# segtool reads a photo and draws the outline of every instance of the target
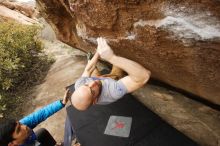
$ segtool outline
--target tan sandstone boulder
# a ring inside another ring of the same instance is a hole
[[[154,1],[150,0],[146,1],[140,0],[115,0],[111,1],[105,0],[71,0],[67,1],[59,0],[37,0],[38,7],[44,18],[48,21],[55,31],[58,39],[72,46],[84,51],[94,50],[96,46],[96,38],[100,36],[107,38],[109,43],[117,54],[131,59],[140,63],[152,71],[152,77],[176,87],[197,95],[214,103],[220,104],[220,1],[214,0],[213,1],[207,0],[198,1],[192,0],[158,0]]]
[[[27,24],[29,25],[38,23],[36,19],[35,18],[37,15],[38,14],[34,7],[33,7],[29,5],[19,3],[15,2],[11,2],[6,0],[2,1],[0,1],[0,18],[4,20],[4,21],[13,20],[23,24]]]

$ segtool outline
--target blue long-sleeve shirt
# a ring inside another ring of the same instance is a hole
[[[65,105],[62,104],[60,100],[59,100],[57,101],[56,101],[38,110],[37,111],[30,114],[19,121],[20,123],[25,125],[32,129],[34,128],[43,121],[45,120],[52,115],[63,108]],[[30,144],[35,142],[36,141],[36,137],[33,131],[32,133],[27,139],[24,145],[23,146],[27,145],[26,144],[30,145]]]

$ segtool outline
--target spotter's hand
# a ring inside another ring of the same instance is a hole
[[[62,102],[65,106],[66,104],[70,98],[72,94],[68,88],[65,92],[65,93],[63,97],[63,98]]]

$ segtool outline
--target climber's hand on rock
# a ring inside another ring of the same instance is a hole
[[[107,61],[111,59],[114,55],[114,52],[113,51],[107,43],[105,39],[101,37],[97,38],[98,45],[97,50],[97,51],[102,59],[107,60]]]

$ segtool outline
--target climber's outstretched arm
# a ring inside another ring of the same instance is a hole
[[[149,80],[151,73],[151,72],[136,62],[133,61],[126,58],[115,55],[113,51],[107,43],[105,39],[103,38],[98,38],[97,41],[98,41],[98,45],[97,52],[99,53],[100,57],[114,65],[122,69],[129,74],[119,80],[126,86],[128,93],[132,92],[141,87]]]
[[[92,73],[96,67],[97,62],[99,58],[99,54],[96,52],[92,59],[88,61],[88,62],[83,73],[82,72],[82,77],[90,77]]]

